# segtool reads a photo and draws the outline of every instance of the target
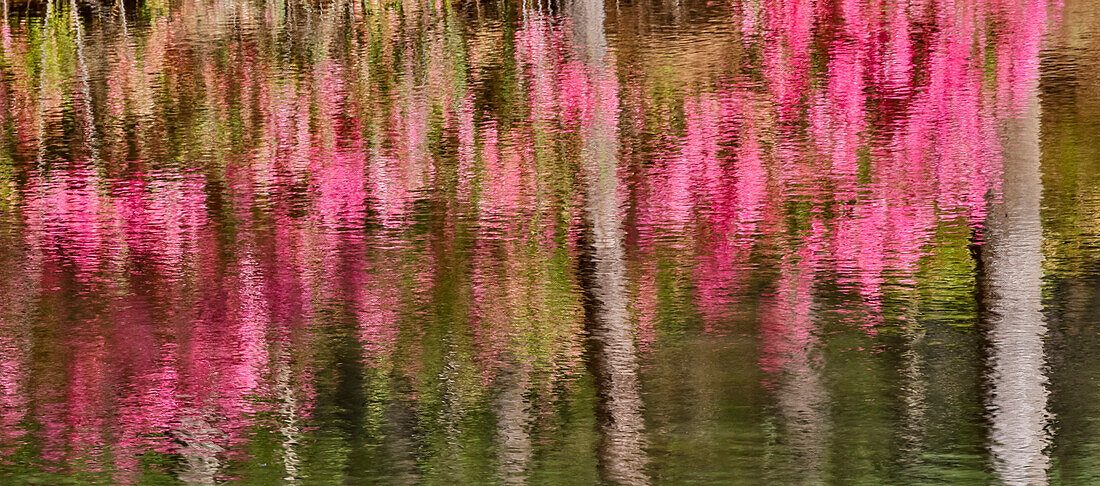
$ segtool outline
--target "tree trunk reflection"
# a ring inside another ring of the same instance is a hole
[[[995,472],[1006,485],[1047,484],[1046,472],[1050,462],[1045,450],[1049,442],[1047,402],[1048,394],[1043,340],[1047,330],[1041,312],[1041,290],[1042,268],[1040,208],[1041,197],[1038,80],[1035,76],[1028,84],[1021,113],[1005,121],[1004,134],[1002,198],[991,206],[984,230],[984,246],[981,251],[983,297],[986,310],[984,318],[988,331],[990,368],[988,375],[990,390],[987,405],[991,421],[990,440]]]
[[[601,474],[608,481],[620,484],[646,484],[642,404],[639,390],[637,357],[632,326],[628,320],[621,204],[621,189],[617,171],[619,144],[617,136],[618,112],[618,84],[610,64],[604,27],[603,1],[598,0],[575,0],[568,5],[573,25],[574,42],[587,67],[589,104],[592,108],[592,118],[582,128],[582,175],[586,199],[585,218],[588,239],[585,251],[586,324],[589,334],[590,364],[597,386],[597,418],[600,435],[598,450]]]

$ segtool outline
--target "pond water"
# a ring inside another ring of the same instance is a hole
[[[0,484],[1100,484],[1100,4],[1095,0],[403,0],[124,0],[5,3],[0,46]]]

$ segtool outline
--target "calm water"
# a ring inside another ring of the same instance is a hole
[[[73,484],[1100,484],[1100,4],[1095,0],[401,0],[126,0],[5,3],[0,54],[0,484]]]

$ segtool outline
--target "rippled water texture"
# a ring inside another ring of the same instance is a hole
[[[7,484],[967,484],[1100,484],[1100,4],[1095,0],[396,0],[58,0],[5,3],[0,56],[0,483]]]

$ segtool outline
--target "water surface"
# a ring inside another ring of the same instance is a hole
[[[0,483],[17,484],[1100,484],[1100,75],[1100,5],[1094,0],[450,0],[143,0],[119,2],[58,0],[5,3],[0,50]]]

